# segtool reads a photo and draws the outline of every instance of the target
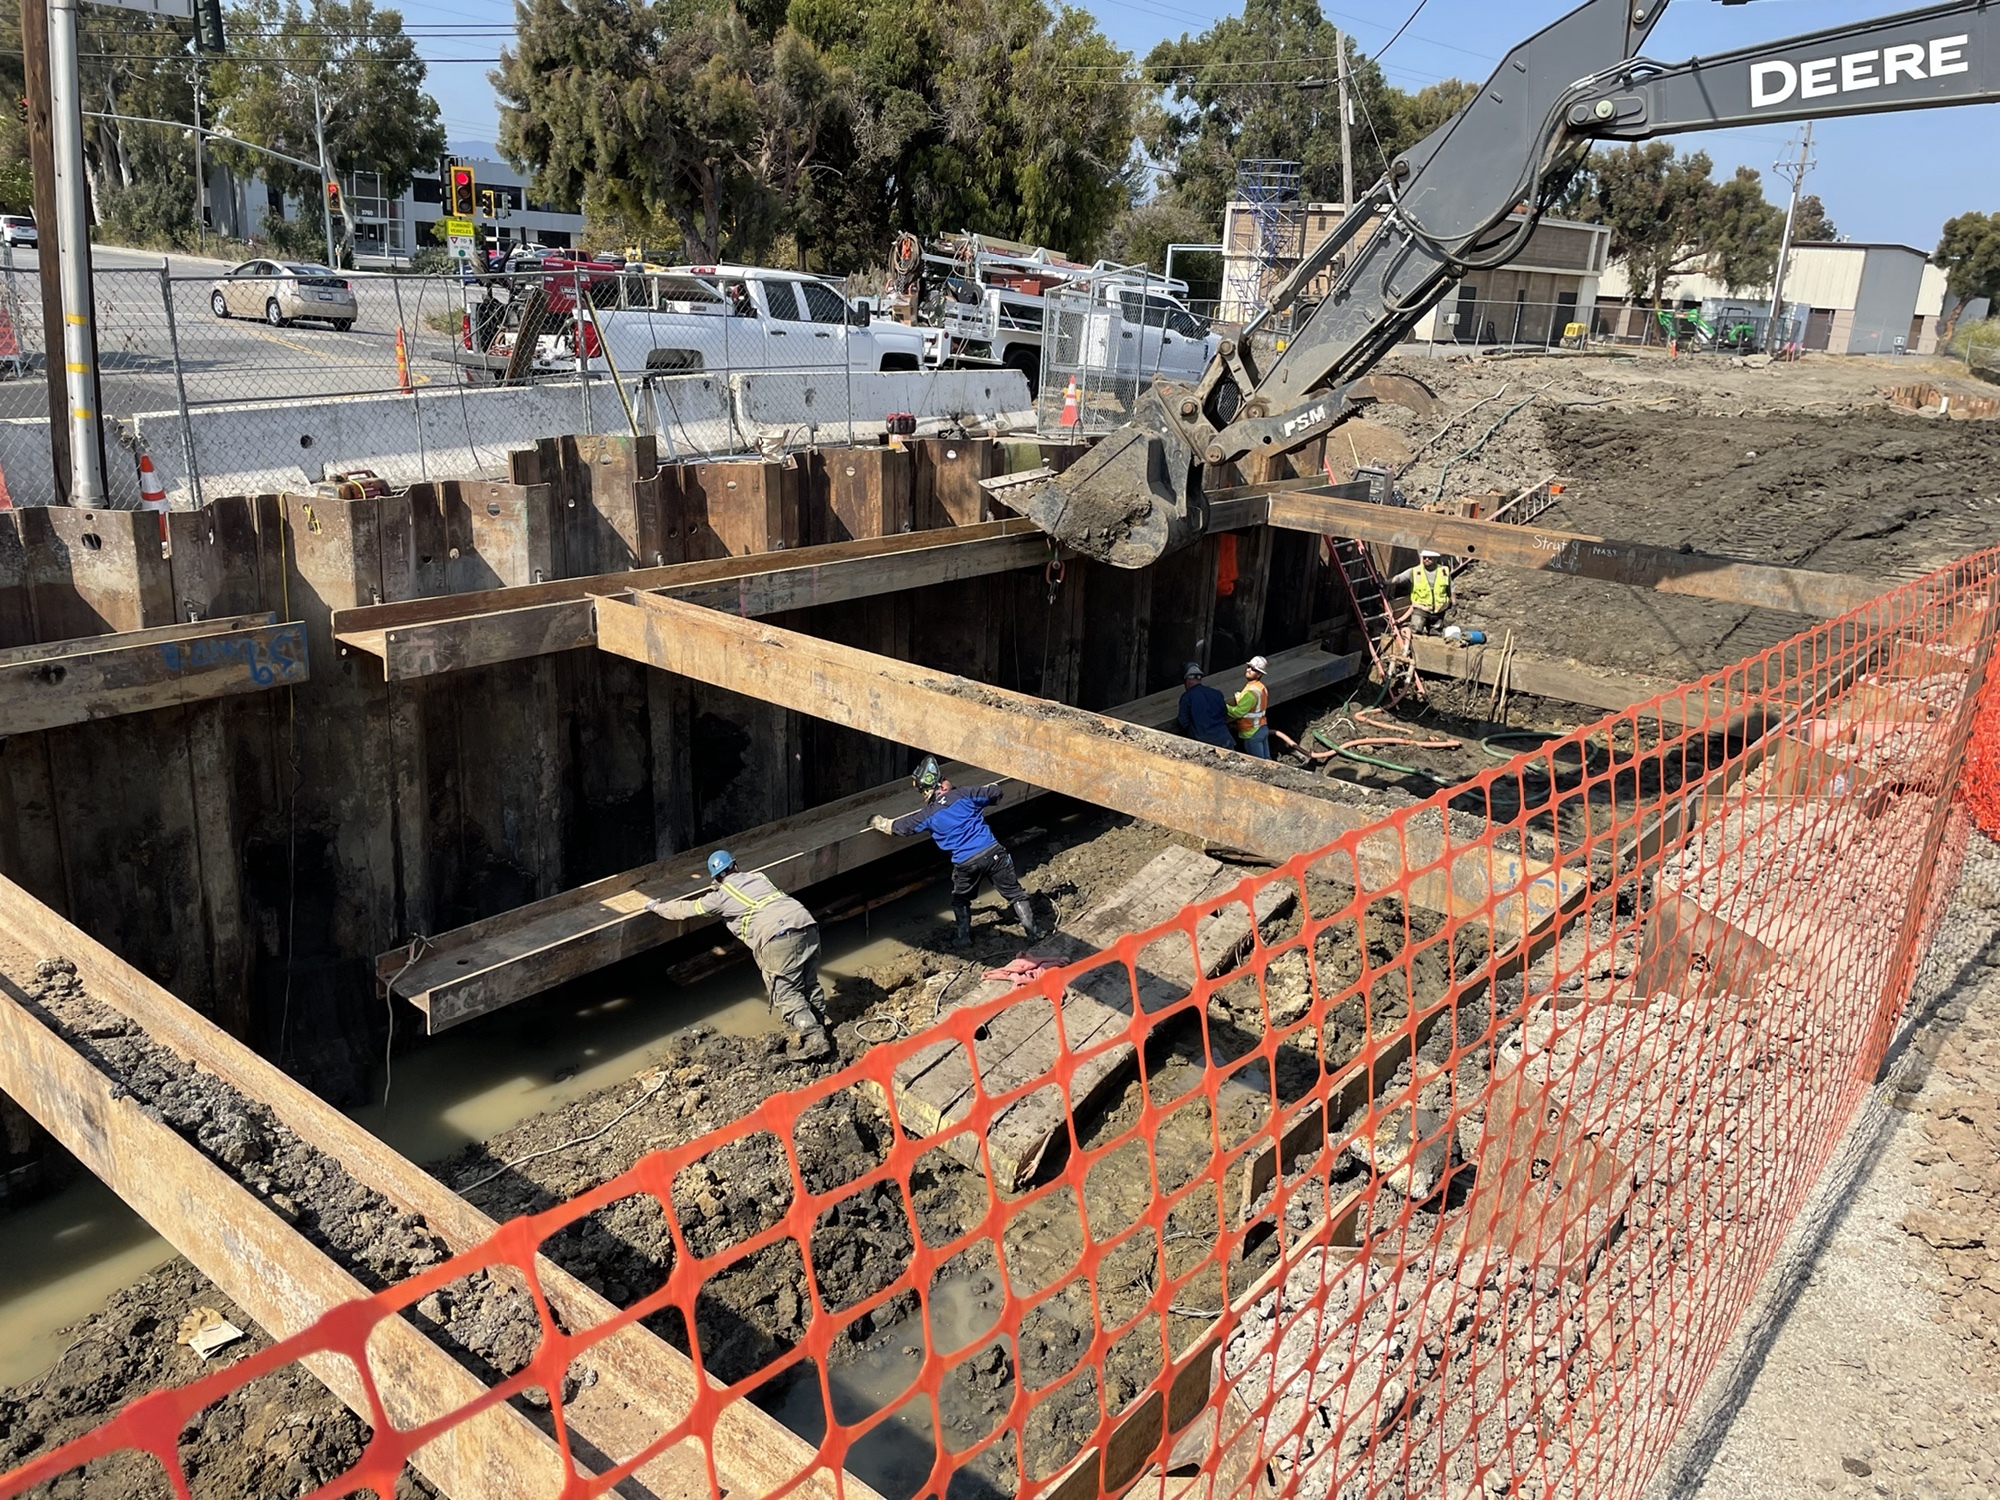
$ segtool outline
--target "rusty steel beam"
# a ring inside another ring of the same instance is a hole
[[[301,683],[309,677],[304,625],[278,622],[272,612],[16,647],[0,651],[0,737]]]
[[[1326,795],[1309,779],[1297,787],[1240,773],[1237,752],[1209,747],[1095,714],[645,593],[632,602],[599,600],[598,645],[607,651],[890,740],[1000,770],[1021,780],[1280,862],[1364,831],[1353,852],[1362,880],[1379,889],[1404,881],[1408,900],[1441,912],[1474,913],[1491,908],[1495,923],[1510,930],[1533,923],[1577,878],[1466,837],[1463,848],[1434,808],[1385,825],[1373,813]]]
[[[1880,592],[1879,580],[1774,565],[1632,541],[1460,518],[1412,509],[1371,505],[1312,493],[1282,492],[1269,495],[1269,525],[1281,529],[1354,538],[1378,544],[1409,548],[1432,547],[1452,556],[1526,570],[1554,573],[1820,618],[1839,617],[1873,600]]]
[[[672,565],[547,583],[334,611],[333,632],[343,646],[381,657],[388,680],[404,680],[589,646],[595,643],[591,596],[662,589],[736,612],[758,614],[832,603],[1038,565],[1050,556],[1047,538],[1026,521],[1003,522]]]
[[[0,984],[0,1087],[277,1340],[302,1331],[336,1308],[368,1295],[368,1289],[295,1230],[270,1207],[213,1163],[27,1011],[11,984]],[[455,1500],[513,1500],[560,1489],[566,1465],[555,1444],[513,1408],[503,1404],[452,1427],[412,1456],[416,1467]],[[370,1363],[379,1392],[400,1425],[411,1426],[445,1416],[482,1397],[487,1387],[406,1320],[390,1317],[369,1338]],[[344,1356],[308,1356],[303,1363],[359,1417],[374,1420],[359,1372]],[[28,898],[10,883],[1,882],[9,908]]]
[[[387,680],[405,680],[591,646],[595,641],[591,597],[656,591],[739,615],[754,616],[858,599],[1040,566],[1053,556],[1047,536],[1023,519],[1008,520],[576,578],[538,584],[335,610],[332,631],[342,647],[381,658]],[[1212,504],[1208,529],[1221,532],[1264,523],[1264,500],[1260,498]]]
[[[278,1120],[403,1211],[417,1215],[455,1254],[480,1245],[496,1231],[495,1221],[11,882],[0,877],[0,932],[27,954],[68,956],[91,995],[138,1024],[151,1038],[271,1110]],[[604,1339],[583,1356],[599,1377],[563,1406],[571,1434],[599,1454],[628,1458],[686,1416],[700,1388],[690,1359],[644,1327],[633,1324]],[[815,1450],[750,1401],[731,1401],[717,1410],[712,1445],[718,1483],[731,1498],[768,1495],[812,1463]],[[712,1493],[703,1449],[689,1440],[665,1451],[639,1471],[638,1480],[658,1500],[708,1500]],[[536,1257],[537,1280],[560,1319],[572,1330],[595,1326],[618,1315],[614,1305],[545,1258]],[[104,1179],[179,1247],[182,1242],[147,1210],[148,1193],[167,1192],[170,1200],[162,1214],[186,1211],[212,1218],[204,1195],[176,1209],[177,1178],[126,1182]],[[789,1492],[816,1500],[881,1500],[855,1476],[820,1469]],[[184,1247],[184,1252],[258,1318],[255,1287],[240,1295],[232,1284]],[[27,1105],[11,1067],[12,1044],[3,1042],[9,1061],[0,1065],[0,1088]],[[553,1493],[558,1485],[494,1493]],[[257,1212],[275,1220],[269,1209],[256,1202]]]
[[[414,963],[404,947],[379,956],[377,974],[386,986],[424,1011],[431,1033],[444,1030],[712,923],[714,918],[668,921],[646,912],[645,901],[686,896],[708,885],[703,852],[675,855],[470,924],[432,939]],[[907,812],[914,804],[908,782],[901,779],[729,838],[742,868],[759,870],[781,887],[794,890],[864,868],[905,846],[870,829],[871,816]],[[1310,644],[1272,656],[1267,681],[1274,704],[1349,679],[1367,666],[1360,655],[1336,656]],[[1176,687],[1112,710],[1119,720],[1160,729],[1174,725],[1181,688]],[[1043,793],[987,770],[954,763],[946,771],[959,784],[1005,780],[1011,807]]]

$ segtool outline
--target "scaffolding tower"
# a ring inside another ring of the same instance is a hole
[[[1247,160],[1239,163],[1236,199],[1248,206],[1253,241],[1243,265],[1248,274],[1241,275],[1236,286],[1224,288],[1224,300],[1238,303],[1245,322],[1265,312],[1272,290],[1303,256],[1302,162],[1277,160]]]

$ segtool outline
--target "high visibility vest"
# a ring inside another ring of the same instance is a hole
[[[724,890],[744,906],[746,916],[783,897],[785,893],[774,888],[769,894],[760,898],[754,898],[733,884],[725,878],[720,882]]]
[[[1416,608],[1435,613],[1449,607],[1451,600],[1451,579],[1448,567],[1441,565],[1432,571],[1419,564],[1413,571],[1411,594],[1412,605]]]
[[[1254,696],[1255,706],[1249,713],[1231,719],[1231,728],[1239,738],[1249,738],[1265,726],[1268,710],[1268,686],[1260,680],[1246,683],[1245,695]],[[1236,702],[1241,703],[1240,695]]]

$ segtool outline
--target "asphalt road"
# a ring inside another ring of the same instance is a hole
[[[459,289],[445,278],[392,278],[370,273],[346,273],[356,289],[359,315],[352,330],[339,334],[326,324],[302,322],[278,329],[238,317],[218,319],[209,305],[213,284],[233,264],[209,259],[95,247],[93,256],[104,411],[111,416],[175,409],[180,381],[191,405],[293,400],[397,390],[396,335],[399,319],[408,336],[412,381],[421,385],[457,383],[454,368],[447,363],[448,336],[424,326],[425,317],[457,312]],[[41,326],[38,259],[33,250],[16,250],[5,271],[6,301],[27,366],[24,376],[0,356],[0,418],[47,416],[46,387],[40,378]],[[173,304],[170,329],[161,276],[164,261]]]

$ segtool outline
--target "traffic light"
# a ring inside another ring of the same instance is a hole
[[[489,219],[496,217],[495,211],[494,192],[490,188],[479,191],[479,201],[482,214]]]
[[[476,216],[476,187],[472,167],[456,163],[448,168],[447,195],[448,217],[470,220]]]
[[[198,52],[221,53],[226,50],[221,0],[194,0],[195,47]]]
[[[336,181],[328,181],[325,185],[326,196],[329,209],[335,214],[339,214],[342,210],[340,184]]]

